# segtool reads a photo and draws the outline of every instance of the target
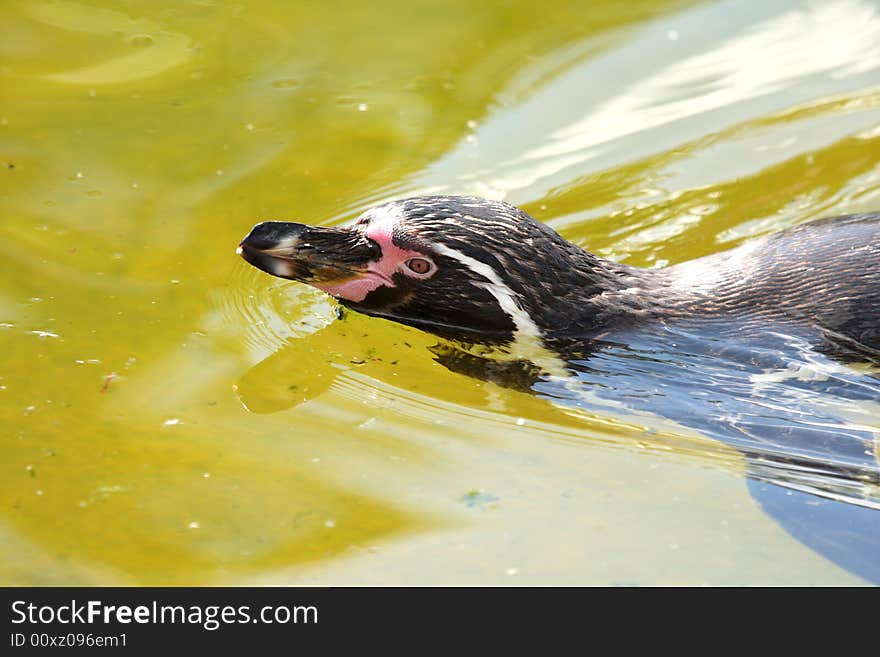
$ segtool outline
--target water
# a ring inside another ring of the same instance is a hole
[[[76,2],[13,2],[0,9],[0,396],[0,582],[17,584],[318,583],[857,584],[864,581],[793,536],[761,505],[740,452],[664,408],[634,409],[603,396],[597,403],[563,403],[456,374],[436,362],[429,335],[351,313],[338,322],[333,304],[317,291],[268,277],[239,261],[234,246],[256,220],[273,219],[337,224],[386,199],[430,192],[471,193],[512,201],[593,252],[639,266],[661,266],[704,255],[812,218],[880,209],[880,2],[551,2],[474,7],[471,3],[304,6],[292,3],[130,2],[111,10]],[[877,429],[876,397],[849,399],[826,391],[808,393],[806,427],[833,413],[842,430],[867,435]],[[755,380],[768,407],[779,403],[782,383],[767,372]],[[633,360],[629,380],[647,386],[643,362]],[[833,370],[832,380],[863,381],[863,371]]]

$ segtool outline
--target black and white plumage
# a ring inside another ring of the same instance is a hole
[[[530,331],[546,343],[602,337],[617,327],[657,322],[687,325],[708,320],[735,321],[739,330],[790,329],[808,336],[819,346],[873,359],[880,358],[880,213],[862,214],[816,221],[752,241],[734,249],[662,269],[642,269],[608,261],[581,249],[513,205],[473,197],[431,196],[396,201],[369,211],[349,228],[324,228],[272,221],[257,225],[241,244],[241,253],[249,262],[273,275],[300,280],[326,290],[352,309],[418,327],[446,338],[505,344]],[[427,274],[415,274],[407,265],[414,257],[430,261]]]
[[[880,402],[880,378],[840,366],[839,360],[880,363],[880,212],[818,220],[753,240],[731,250],[661,269],[641,269],[603,259],[569,243],[554,231],[509,204],[470,197],[432,196],[397,201],[367,211],[351,226],[327,228],[280,222],[259,223],[242,242],[238,251],[250,263],[271,274],[308,283],[331,294],[350,309],[413,326],[452,341],[435,347],[436,359],[452,370],[534,392],[559,404],[595,409],[596,397],[670,419],[738,449],[745,455],[751,493],[793,536],[850,570],[880,584],[880,471],[877,440],[869,428],[850,425],[835,414],[835,407]],[[501,359],[470,349],[475,343],[501,349]],[[544,359],[542,351],[555,355],[555,364]],[[594,392],[590,402],[580,390]]]

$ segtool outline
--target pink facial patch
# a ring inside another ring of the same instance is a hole
[[[364,234],[377,243],[383,252],[381,258],[368,264],[366,273],[343,281],[326,284],[315,283],[314,286],[335,297],[354,302],[362,302],[369,293],[381,287],[396,287],[392,277],[395,272],[401,271],[414,278],[426,278],[433,274],[433,269],[422,277],[407,268],[404,263],[413,257],[426,258],[424,253],[399,248],[393,242],[393,230],[398,218],[392,205],[391,209],[381,208],[379,212],[374,210],[370,216],[370,223]]]
[[[382,286],[394,287],[393,282],[378,277],[370,274],[367,274],[339,282],[329,283],[312,283],[313,286],[335,297],[354,302],[361,302],[372,291]]]

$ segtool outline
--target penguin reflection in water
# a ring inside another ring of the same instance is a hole
[[[602,259],[568,242],[547,226],[509,204],[472,197],[428,196],[393,202],[365,212],[354,224],[342,227],[320,227],[284,222],[258,223],[237,249],[250,264],[274,276],[304,282],[328,293],[349,309],[419,328],[443,339],[434,349],[437,360],[450,369],[549,398],[556,404],[587,407],[598,396],[673,420],[738,449],[746,456],[749,489],[762,506],[792,535],[846,569],[880,584],[880,473],[876,440],[871,428],[845,422],[838,410],[880,403],[880,280],[880,213],[850,215],[811,222],[748,242],[731,250],[661,269],[641,269]],[[846,363],[866,363],[864,374]]]

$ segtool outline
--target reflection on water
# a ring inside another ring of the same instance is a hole
[[[336,316],[329,298],[305,287],[293,287],[280,283],[268,288],[258,296],[252,291],[257,287],[260,274],[257,270],[246,270],[238,268],[231,284],[218,295],[218,310],[209,320],[212,330],[222,330],[230,325],[245,328],[244,341],[253,362],[258,362],[278,350],[288,341],[295,341],[311,334],[329,324]],[[235,338],[240,337],[236,331]]]
[[[642,28],[638,38],[575,64],[566,61],[567,69],[520,104],[505,107],[415,181],[416,188],[443,191],[453,186],[479,195],[519,202],[536,200],[546,192],[596,170],[624,165],[678,147],[733,127],[742,128],[806,101],[877,86],[880,63],[880,9],[873,3],[857,0],[828,3],[720,3],[680,13]],[[766,166],[769,158],[751,155],[736,162],[745,167]],[[633,66],[647,52],[651,53],[652,67]],[[859,120],[874,126],[877,114]]]
[[[865,0],[817,3],[562,2],[512,3],[503,7],[448,3],[413,11],[390,0],[382,6],[254,2],[234,7],[209,3],[137,3],[110,10],[83,2],[15,2],[4,5],[0,63],[0,414],[1,581],[8,583],[218,583],[229,582],[450,583],[857,583],[862,581],[812,549],[797,527],[780,528],[777,501],[746,490],[741,446],[719,429],[682,421],[690,392],[672,389],[639,409],[605,395],[552,401],[451,372],[436,361],[433,340],[419,332],[352,315],[337,323],[331,303],[314,292],[259,276],[233,256],[237,239],[257,220],[344,221],[383,198],[440,189],[507,197],[590,249],[643,265],[682,261],[814,216],[874,209],[880,201],[878,3]],[[768,432],[782,411],[798,413],[796,426],[848,432],[862,441],[875,429],[875,389],[850,369],[821,374],[844,388],[815,391],[797,377],[820,366],[800,361],[749,372],[748,393],[731,390],[730,403]],[[646,359],[612,349],[583,378],[624,380],[635,390],[653,380]],[[717,372],[704,371],[708,391],[718,391]],[[864,399],[849,393],[866,384]]]
[[[669,450],[705,466],[731,468],[735,461],[717,445],[690,442],[661,429],[670,420],[739,450],[745,458],[745,470],[756,498],[780,523],[806,544],[872,581],[880,579],[876,556],[880,543],[880,451],[878,415],[880,400],[880,371],[871,366],[855,368],[831,360],[815,351],[807,340],[783,333],[748,340],[734,327],[705,327],[700,333],[664,328],[661,334],[635,330],[621,343],[572,343],[562,348],[569,375],[564,377],[536,374],[531,366],[520,372],[465,353],[455,360],[456,345],[428,347],[436,362],[415,355],[425,368],[439,363],[457,372],[519,390],[524,385],[559,409],[577,409],[574,434],[593,443],[622,448],[632,447],[633,431],[652,434],[650,444],[635,443],[653,451]],[[293,342],[249,371],[237,387],[244,405],[257,412],[277,412],[317,398],[330,389],[348,397],[373,399],[393,379],[395,415],[415,421],[437,413],[437,406],[467,423],[475,411],[466,407],[467,399],[447,390],[428,398],[413,392],[430,373],[411,367],[400,373],[395,366],[406,343],[396,345],[385,355],[356,337],[361,330],[356,323],[349,322]],[[555,425],[543,426],[559,436],[570,434],[555,412]],[[499,420],[489,416],[489,422],[509,421],[511,409],[501,405]],[[620,434],[601,422],[604,416],[627,430]],[[531,411],[531,425],[551,409]],[[594,436],[587,433],[590,425],[601,427]],[[375,417],[358,426],[371,426]],[[484,405],[493,408],[490,395]]]

